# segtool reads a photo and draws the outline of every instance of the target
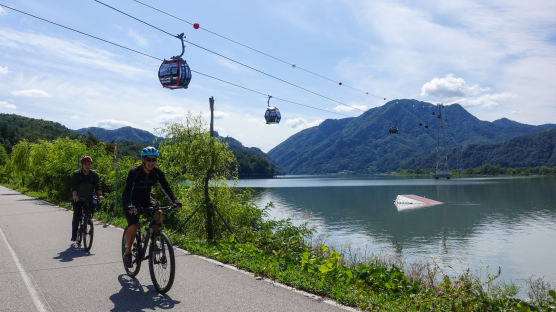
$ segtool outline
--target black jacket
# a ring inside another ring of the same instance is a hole
[[[90,170],[88,175],[83,174],[82,169],[77,169],[79,170],[74,171],[71,177],[71,191],[77,191],[78,195],[82,201],[83,200],[87,199],[89,195],[93,194],[97,191],[101,190],[100,181],[100,177],[94,170]]]
[[[160,183],[162,189],[173,202],[176,202],[176,198],[169,185],[163,172],[158,167],[154,167],[148,174],[143,170],[142,165],[135,166],[129,171],[124,191],[122,196],[123,204],[123,208],[126,209],[131,203],[135,206],[144,207],[150,205],[150,195],[152,188],[157,182]]]

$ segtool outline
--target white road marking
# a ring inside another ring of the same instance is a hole
[[[4,233],[0,227],[0,233],[4,240],[22,278],[28,291],[30,294],[33,301],[38,311],[43,312],[47,312],[48,310],[42,301],[39,293],[32,283],[30,276],[26,273],[17,256],[15,252],[9,243]]]

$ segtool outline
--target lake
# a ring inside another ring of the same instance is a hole
[[[296,225],[305,222],[316,229],[317,235],[325,239],[325,243],[352,255],[365,256],[372,254],[397,255],[409,262],[435,261],[444,273],[453,276],[463,273],[467,268],[484,280],[487,273],[496,273],[501,266],[502,272],[501,279],[523,285],[529,276],[542,277],[556,286],[556,177],[508,178],[457,178],[449,180],[438,180],[423,178],[328,176],[285,176],[273,179],[240,180],[237,186],[253,188],[255,192],[255,202],[262,208],[270,201],[275,206],[269,210],[270,217],[276,219],[291,218]],[[437,206],[399,211],[392,202],[398,194],[413,194],[444,202]]]

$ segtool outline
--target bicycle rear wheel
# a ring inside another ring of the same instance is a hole
[[[83,241],[83,246],[85,250],[86,251],[90,251],[90,250],[92,246],[94,233],[93,221],[92,220],[87,218],[84,223],[82,235]]]
[[[132,262],[133,267],[129,268],[124,263],[124,267],[127,274],[132,277],[136,276],[139,272],[141,265],[142,260],[141,251],[141,238],[138,230],[137,232],[131,248]],[[125,253],[126,246],[125,245],[125,238],[128,228],[126,227],[123,234],[122,241],[122,260],[123,262],[123,257]]]
[[[149,269],[152,282],[158,292],[162,294],[170,290],[174,281],[175,269],[175,260],[173,247],[168,237],[162,232],[152,235],[149,253]]]

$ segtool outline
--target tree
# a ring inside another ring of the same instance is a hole
[[[217,138],[211,137],[201,117],[195,117],[188,115],[184,123],[173,123],[160,130],[166,139],[160,145],[159,165],[163,168],[172,184],[177,187],[178,197],[185,198],[189,206],[184,209],[189,211],[204,210],[205,214],[195,214],[191,224],[186,227],[196,235],[206,236],[209,241],[213,239],[210,227],[214,227],[214,238],[221,236],[227,231],[221,221],[210,225],[211,209],[215,208],[232,226],[241,227],[259,221],[262,213],[249,201],[246,191],[238,191],[228,185],[228,180],[237,180],[237,171],[231,171],[238,166],[232,166],[236,161],[234,155],[227,145]]]
[[[11,168],[13,169],[13,172],[16,176],[21,178],[21,185],[25,187],[25,176],[29,174],[30,164],[30,159],[31,143],[24,139],[12,148],[12,151],[10,159]]]

